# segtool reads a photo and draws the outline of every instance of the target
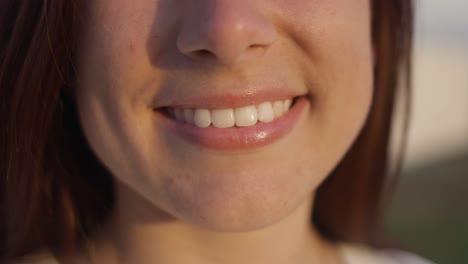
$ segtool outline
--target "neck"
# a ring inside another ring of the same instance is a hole
[[[271,264],[282,263],[337,263],[336,251],[332,245],[319,236],[310,221],[313,202],[312,198],[302,204],[291,214],[278,222],[258,230],[246,232],[215,232],[197,227],[169,216],[155,209],[154,206],[137,195],[130,199],[128,194],[120,195],[116,197],[126,197],[125,201],[118,201],[110,222],[96,237],[91,255],[94,263],[156,263],[160,264],[175,263],[207,264],[214,263],[236,264],[265,263]],[[151,217],[147,212],[152,212]],[[118,189],[118,193],[123,191]]]

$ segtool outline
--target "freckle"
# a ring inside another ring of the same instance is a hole
[[[135,50],[135,44],[132,42],[131,41],[128,45],[128,49],[130,52],[134,52]]]

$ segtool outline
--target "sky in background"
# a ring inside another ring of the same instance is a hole
[[[416,0],[416,17],[415,40],[413,62],[414,67],[412,116],[409,133],[407,164],[411,167],[426,164],[468,151],[468,0]]]
[[[428,38],[437,41],[443,41],[460,42],[460,44],[467,45],[468,50],[468,0],[416,0],[417,21],[416,24],[416,33],[418,38]]]

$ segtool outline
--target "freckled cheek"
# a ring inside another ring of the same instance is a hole
[[[138,59],[136,52],[137,47],[134,41],[128,41],[105,37],[95,36],[91,42],[86,43],[79,52],[79,69],[81,80],[85,87],[92,87],[99,90],[107,90],[108,96],[127,89],[131,88],[135,81],[142,76],[143,69],[141,66],[141,59]]]

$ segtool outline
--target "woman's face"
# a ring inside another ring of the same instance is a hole
[[[93,0],[87,8],[87,17],[79,48],[77,100],[81,124],[91,147],[99,159],[112,173],[120,186],[124,186],[170,216],[212,230],[250,230],[262,227],[284,218],[301,204],[312,199],[314,191],[337,164],[355,139],[367,117],[372,95],[372,46],[370,36],[370,0]],[[287,100],[295,101],[288,111]]]

